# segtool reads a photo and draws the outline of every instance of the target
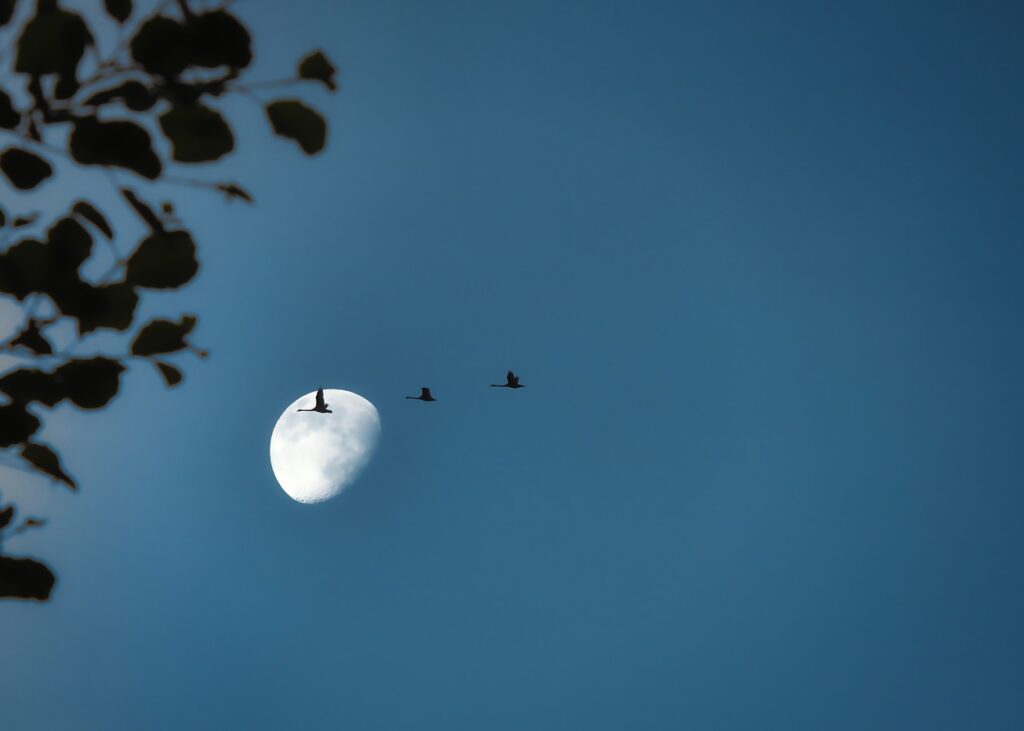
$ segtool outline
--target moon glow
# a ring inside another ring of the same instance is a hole
[[[313,408],[316,398],[316,392],[308,393],[291,404],[276,422],[270,441],[270,460],[275,477],[283,490],[293,499],[302,503],[318,503],[334,497],[354,482],[373,455],[381,430],[379,413],[371,402],[353,392],[336,389],[324,389],[324,399],[332,413],[298,412],[298,408]]]

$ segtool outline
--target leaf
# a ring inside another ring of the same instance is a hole
[[[48,567],[37,561],[26,558],[12,558],[0,555],[0,597],[30,599],[44,601],[49,599],[55,582],[55,577]]]
[[[197,319],[193,316],[183,316],[179,322],[157,319],[150,322],[141,330],[131,346],[132,355],[147,356],[176,352],[188,346],[184,338],[193,330]]]
[[[136,81],[127,81],[117,86],[97,92],[89,97],[83,102],[83,106],[101,106],[116,100],[122,100],[127,108],[133,111],[145,111],[149,109],[155,104],[157,97],[150,89],[140,82]]]
[[[300,78],[321,81],[330,91],[335,91],[337,87],[335,76],[337,70],[322,51],[318,50],[303,58],[298,67],[298,74]]]
[[[162,130],[173,145],[173,159],[180,162],[191,163],[206,162],[216,160],[232,151],[234,147],[234,139],[230,128],[218,112],[206,106],[196,104],[185,106],[175,106],[160,116],[159,121]]]
[[[231,14],[223,10],[215,10],[187,18],[186,26],[189,49],[189,64],[207,68],[227,66],[233,69],[240,69],[248,66],[252,59],[250,34],[243,24]]]
[[[142,127],[130,121],[101,121],[94,117],[77,118],[70,136],[69,145],[73,160],[84,165],[114,166],[129,169],[148,179],[156,179],[163,169],[160,160],[153,151],[149,133]]]
[[[59,77],[54,90],[54,96],[59,100],[66,100],[71,98],[79,89],[80,85],[76,77],[71,73],[62,73]]]
[[[77,320],[79,334],[85,334],[101,328],[123,331],[128,329],[131,325],[139,298],[133,286],[123,282],[96,286],[78,279],[68,284],[50,291],[51,296],[62,313]]]
[[[98,409],[106,405],[117,393],[119,386],[119,377],[124,368],[119,362],[103,357],[94,357],[90,359],[74,359],[57,368],[54,373],[61,381],[69,399],[76,405],[84,409]]]
[[[10,21],[16,7],[16,0],[0,0],[0,26],[4,26]]]
[[[47,284],[50,270],[48,249],[44,243],[33,239],[26,239],[13,246],[0,256],[0,290],[9,294],[22,301],[31,292],[42,291]]]
[[[105,217],[94,206],[88,202],[83,200],[79,200],[72,206],[72,212],[83,217],[104,234],[105,237],[109,240],[113,238],[113,232]]]
[[[58,455],[49,447],[42,444],[29,442],[21,449],[21,456],[37,469],[66,484],[73,489],[77,488],[74,480],[63,471]]]
[[[307,155],[313,155],[323,149],[326,138],[326,124],[319,114],[298,100],[282,100],[267,104],[266,111],[274,131],[278,135],[295,140]]]
[[[66,395],[59,379],[52,374],[36,369],[19,369],[5,374],[0,380],[0,391],[8,395],[13,402],[19,404],[27,404],[35,401],[51,408],[64,399]]]
[[[190,235],[184,231],[174,231],[152,235],[143,240],[128,261],[126,269],[126,281],[136,286],[159,289],[171,289],[179,287],[191,280],[198,270],[199,265],[195,257],[195,245]]]
[[[154,233],[164,233],[164,227],[161,221],[147,204],[137,197],[133,191],[123,187],[120,191],[122,195],[137,213],[149,226]]]
[[[12,102],[8,94],[0,89],[0,128],[9,129],[15,129],[20,122],[21,117],[14,107]]]
[[[32,152],[21,148],[9,147],[0,156],[0,168],[15,187],[21,190],[28,190],[36,187],[43,181],[51,176],[53,172],[52,166],[45,160]]]
[[[0,511],[0,529],[4,528],[12,521],[14,514],[14,505],[9,505],[4,509]]]
[[[123,24],[130,16],[132,11],[132,0],[104,0],[105,9],[110,16],[116,20],[119,24]]]
[[[11,403],[0,406],[0,447],[7,447],[26,441],[40,426],[39,420],[27,411],[24,404]]]
[[[39,2],[34,16],[25,26],[18,41],[15,71],[33,76],[59,74],[73,77],[86,47],[93,45],[93,38],[84,20],[77,14],[59,8],[56,2]]]
[[[216,185],[216,189],[226,194],[229,201],[235,198],[239,198],[250,204],[254,202],[252,197],[247,191],[236,184],[232,183],[220,183]]]
[[[13,347],[23,347],[33,352],[38,355],[48,355],[54,353],[51,345],[42,334],[37,321],[33,319],[29,321],[24,330],[15,338],[10,342]]]
[[[168,387],[173,387],[178,384],[183,380],[183,375],[179,368],[158,360],[155,364]]]
[[[50,259],[50,275],[51,281],[57,280],[65,275],[76,272],[81,264],[90,256],[93,242],[90,234],[79,222],[69,217],[65,217],[58,220],[47,232],[47,246]]]
[[[150,73],[167,77],[176,77],[188,66],[188,57],[185,28],[176,20],[163,16],[154,16],[141,24],[130,43],[132,58]]]
[[[61,218],[48,230],[46,243],[31,239],[24,239],[0,255],[0,290],[22,299],[32,292],[43,292],[52,293],[78,281],[78,267],[91,255],[92,237],[81,224],[70,218]]]

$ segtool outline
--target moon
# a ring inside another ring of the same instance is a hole
[[[319,503],[336,496],[355,481],[372,457],[379,438],[381,427],[378,411],[370,401],[353,392],[337,389],[324,389],[324,398],[332,413],[298,412],[298,408],[313,408],[317,392],[311,392],[294,401],[282,414],[276,423],[270,439],[270,461],[275,476],[283,491],[299,503]]]

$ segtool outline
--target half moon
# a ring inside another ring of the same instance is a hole
[[[353,392],[337,389],[324,389],[325,402],[332,413],[298,412],[315,406],[316,392],[311,392],[294,401],[282,414],[276,423],[270,441],[270,459],[274,474],[282,489],[293,499],[302,503],[319,503],[334,497],[354,482],[369,462],[375,450],[381,430],[379,413],[370,401]]]

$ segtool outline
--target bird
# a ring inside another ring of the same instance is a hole
[[[525,385],[519,383],[519,376],[515,375],[513,371],[509,370],[507,373],[507,382],[504,384],[490,384],[491,387],[501,387],[515,389],[525,387]]]
[[[329,405],[325,403],[324,396],[324,389],[320,388],[317,392],[316,397],[316,403],[313,409],[296,409],[301,412],[303,411],[322,413],[334,413],[326,407]]]
[[[436,401],[437,399],[433,397],[428,387],[422,387],[420,396],[407,396],[404,398],[408,399],[426,401]]]

